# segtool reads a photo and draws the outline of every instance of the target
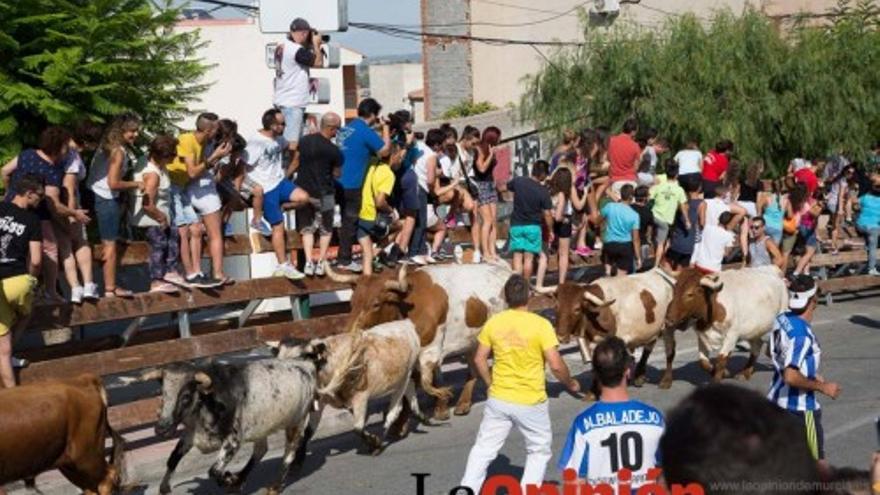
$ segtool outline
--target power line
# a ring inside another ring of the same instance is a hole
[[[460,34],[449,34],[432,32],[418,31],[368,23],[349,22],[349,26],[356,28],[377,32],[388,35],[408,39],[434,38],[443,39],[453,39],[499,45],[551,46],[562,47],[567,46],[575,46],[580,47],[586,44],[582,42],[552,41],[524,40],[475,36]]]
[[[541,24],[555,20],[572,14],[587,4],[592,2],[592,0],[587,0],[576,5],[567,11],[556,13],[553,16],[534,21],[515,23],[476,22],[445,23],[437,24],[404,25],[398,24],[384,24],[382,25],[402,28],[410,28],[414,27],[419,28],[449,27],[470,26],[508,27],[523,27]]]

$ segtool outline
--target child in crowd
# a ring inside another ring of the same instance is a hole
[[[401,165],[406,150],[392,142],[388,163],[376,162],[367,171],[362,192],[362,199],[358,222],[357,237],[363,253],[363,274],[367,276],[373,274],[374,242],[383,242],[389,233],[389,228],[393,221],[393,215],[394,211],[389,202],[389,198],[393,189],[395,180],[395,172]]]

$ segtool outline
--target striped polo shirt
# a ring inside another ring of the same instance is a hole
[[[770,340],[770,352],[775,370],[768,395],[769,399],[780,407],[792,411],[813,411],[821,409],[814,392],[791,387],[784,382],[783,377],[784,370],[790,367],[797,370],[808,379],[816,380],[820,363],[821,350],[818,341],[808,323],[797,315],[790,313],[777,315]]]

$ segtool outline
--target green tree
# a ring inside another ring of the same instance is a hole
[[[478,102],[473,102],[469,100],[464,100],[459,103],[449,108],[442,114],[441,118],[446,119],[451,119],[471,116],[489,112],[498,109],[496,106],[491,103],[486,101]]]
[[[0,159],[7,159],[25,145],[33,144],[39,131],[48,124],[67,124],[82,118],[91,118],[104,123],[123,110],[136,111],[142,116],[148,129],[167,129],[187,113],[187,107],[206,87],[199,82],[208,68],[194,55],[201,45],[198,32],[172,32],[181,10],[166,0],[0,0]]]
[[[737,17],[728,11],[716,12],[707,24],[690,15],[670,17],[658,32],[621,24],[608,32],[587,31],[585,46],[556,52],[542,71],[526,80],[528,90],[520,103],[523,116],[543,127],[571,127],[573,121],[586,125],[607,125],[617,129],[631,115],[656,128],[677,147],[689,139],[698,139],[705,148],[724,136],[737,144],[736,154],[744,161],[763,160],[774,166],[778,174],[793,156],[817,156],[840,150],[858,154],[880,136],[880,70],[880,35],[877,28],[880,15],[870,0],[854,2],[842,1],[821,24],[813,17],[800,19],[784,29],[756,10],[747,10]]]

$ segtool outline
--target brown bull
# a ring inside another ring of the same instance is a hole
[[[84,374],[73,379],[43,382],[0,390],[0,485],[19,480],[32,478],[44,471],[56,468],[72,483],[87,493],[109,494],[120,482],[124,465],[124,443],[122,437],[111,428],[107,419],[107,402],[106,393],[99,378],[91,374]],[[112,462],[107,462],[105,455],[105,439],[108,434],[113,438]]]

